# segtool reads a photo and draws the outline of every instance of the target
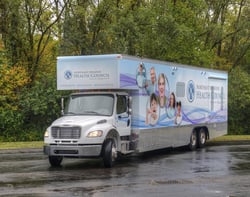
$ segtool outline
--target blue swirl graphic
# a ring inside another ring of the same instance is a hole
[[[194,125],[202,123],[216,123],[223,122],[227,121],[227,111],[226,109],[222,110],[219,110],[215,112],[212,112],[206,109],[200,108],[193,108],[193,109],[185,113],[185,110],[182,110],[182,124],[180,125]],[[134,117],[133,116],[132,123],[132,127],[135,128],[156,128],[174,126],[178,126],[174,123],[174,119],[169,119],[166,114],[164,114],[160,116],[157,124],[153,126],[149,125],[145,125],[145,117],[140,116]],[[197,113],[200,114],[200,118],[192,118],[192,117],[195,113],[197,117]]]
[[[130,75],[129,77],[129,74],[120,74],[120,87],[123,88],[127,87],[136,86],[136,79],[132,76]]]

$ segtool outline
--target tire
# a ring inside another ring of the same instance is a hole
[[[54,167],[59,167],[60,166],[63,159],[63,157],[61,156],[49,156],[49,161],[51,166]]]
[[[201,128],[198,133],[198,148],[203,148],[205,146],[206,140],[206,133],[205,129]]]
[[[193,131],[190,137],[189,149],[192,151],[196,150],[197,146],[197,134],[196,130],[193,130]]]
[[[103,158],[104,165],[107,169],[108,168],[114,167],[113,166],[117,158],[117,149],[115,143],[113,139],[107,139],[104,144],[103,149],[103,156],[102,154]]]

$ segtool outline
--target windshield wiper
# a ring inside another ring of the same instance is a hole
[[[65,115],[76,115],[76,113],[72,112],[69,112],[65,113]]]
[[[101,115],[97,112],[93,111],[85,111],[83,113],[90,114]]]
[[[65,115],[77,115],[75,116],[80,115],[92,114],[95,115],[102,115],[100,113],[93,111],[83,111],[82,113],[78,113],[70,112],[65,113]]]

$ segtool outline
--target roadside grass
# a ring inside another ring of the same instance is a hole
[[[0,149],[18,149],[33,148],[43,148],[43,146],[44,142],[42,141],[31,141],[29,142],[0,142]]]
[[[214,142],[228,142],[232,141],[230,142],[245,141],[250,141],[250,135],[224,135],[226,136],[221,136],[213,139],[209,141]]]
[[[31,141],[29,142],[0,142],[0,150],[3,149],[18,149],[35,148],[43,148],[44,142],[42,141]],[[230,142],[245,141],[249,141],[250,143],[250,135],[226,135],[210,140],[209,139],[209,143],[213,143],[221,142],[222,145],[223,143],[224,142]]]

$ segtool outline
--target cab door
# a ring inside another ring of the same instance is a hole
[[[118,132],[119,130],[120,136],[125,136],[130,135],[131,129],[131,116],[129,112],[129,100],[128,95],[118,94],[117,93],[116,106],[116,125]]]

